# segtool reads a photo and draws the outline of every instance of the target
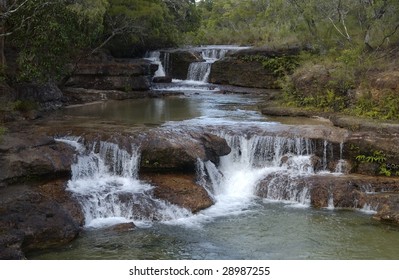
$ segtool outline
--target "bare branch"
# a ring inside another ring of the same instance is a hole
[[[25,0],[25,1],[18,5],[14,8],[14,4],[18,3],[16,2],[14,2],[12,6],[11,4],[10,10],[7,11],[2,13],[0,16],[0,20],[2,20],[6,19],[12,15],[13,14],[17,12],[29,1],[27,0]],[[2,4],[4,10],[6,9],[5,4]]]
[[[381,48],[386,41],[387,40],[396,33],[399,29],[399,22],[395,27],[393,31],[387,35],[385,36],[384,37],[382,41],[378,47],[377,48],[377,49]]]

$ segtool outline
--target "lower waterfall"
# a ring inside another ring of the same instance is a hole
[[[135,224],[144,226],[155,220],[159,220],[163,221],[181,218],[192,214],[187,210],[154,197],[152,191],[154,187],[146,183],[139,180],[137,175],[140,156],[139,148],[133,146],[130,153],[123,149],[119,148],[117,144],[99,141],[89,148],[85,148],[76,141],[62,139],[58,141],[66,142],[75,146],[79,152],[76,163],[72,167],[72,177],[68,184],[68,190],[72,192],[81,205],[85,216],[85,223],[86,227],[102,227],[120,223],[125,223],[133,221]]]
[[[99,227],[132,221],[139,225],[147,225],[154,221],[160,221],[173,224],[196,225],[217,217],[243,213],[251,208],[258,200],[259,196],[269,201],[285,201],[304,207],[310,206],[310,196],[309,189],[300,183],[302,178],[317,173],[315,165],[326,165],[327,157],[320,159],[314,155],[315,144],[311,140],[303,138],[289,138],[273,136],[253,136],[249,138],[244,135],[230,135],[226,133],[219,133],[221,137],[225,138],[232,150],[230,154],[221,158],[218,167],[213,162],[197,160],[197,173],[198,183],[204,187],[215,202],[213,206],[194,215],[190,211],[154,197],[153,192],[154,186],[138,179],[138,169],[141,149],[132,145],[130,152],[121,148],[116,144],[101,141],[93,144],[90,148],[85,147],[76,140],[61,140],[74,146],[79,152],[76,162],[72,167],[72,177],[68,184],[68,188],[80,202],[85,215],[86,227]]]

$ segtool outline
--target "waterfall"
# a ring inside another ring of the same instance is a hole
[[[191,215],[189,211],[154,197],[153,194],[153,186],[139,180],[137,176],[140,154],[138,147],[132,146],[130,152],[120,148],[117,144],[102,141],[94,144],[91,148],[86,148],[78,142],[69,139],[61,141],[69,143],[78,148],[79,153],[76,161],[72,166],[72,177],[68,184],[67,189],[72,192],[81,205],[85,216],[85,223],[87,227],[99,227],[108,226],[113,224],[133,221],[137,224],[147,224],[154,220],[169,220],[184,217]]]
[[[207,83],[211,72],[211,68],[213,63],[220,59],[224,58],[228,51],[235,48],[230,47],[216,46],[207,46],[195,49],[201,53],[201,56],[204,61],[202,62],[197,62],[191,63],[189,67],[187,76],[187,80],[191,81],[195,81],[205,83]]]
[[[194,63],[190,63],[188,71],[187,80],[193,81],[197,81],[206,83],[208,80],[210,74],[211,68],[211,64],[207,62],[196,62]]]
[[[158,65],[158,68],[154,75],[154,77],[162,77],[166,76],[166,72],[164,68],[160,58],[161,56],[161,52],[159,51],[152,51],[146,53],[145,58],[151,61],[155,64]],[[166,57],[165,55],[164,59]],[[168,64],[163,64],[166,65]]]
[[[316,143],[309,139],[297,137],[293,138],[273,136],[245,135],[233,135],[229,132],[218,131],[218,135],[224,138],[231,149],[231,153],[220,158],[220,163],[216,165],[210,161],[197,160],[197,183],[205,188],[215,204],[211,207],[202,211],[198,214],[194,215],[187,210],[153,197],[153,186],[138,179],[138,169],[140,157],[140,148],[133,144],[128,150],[120,148],[117,144],[102,141],[94,143],[89,147],[83,145],[80,138],[66,138],[58,140],[74,146],[78,153],[76,161],[72,166],[72,177],[68,184],[68,188],[81,204],[85,217],[86,227],[100,227],[117,223],[133,221],[137,224],[149,224],[154,220],[170,223],[191,224],[196,221],[205,221],[221,216],[237,214],[250,210],[256,203],[258,196],[262,197],[268,201],[281,201],[288,202],[297,206],[310,206],[310,190],[306,182],[306,177],[318,173],[316,166],[328,165],[326,153],[328,142],[323,143],[321,159],[315,156],[316,148]],[[332,209],[333,199],[331,191],[329,205]]]
[[[215,216],[243,211],[251,206],[257,194],[258,189],[262,186],[267,188],[267,193],[264,197],[270,200],[289,201],[306,206],[310,205],[310,193],[308,188],[298,184],[297,176],[307,176],[315,173],[312,156],[314,145],[311,140],[303,138],[291,138],[268,136],[253,136],[248,138],[244,135],[231,135],[220,132],[220,136],[225,138],[232,150],[230,154],[221,158],[219,167],[209,161],[200,165],[202,169],[199,174],[206,177],[198,181],[214,194],[215,205],[204,212]]]

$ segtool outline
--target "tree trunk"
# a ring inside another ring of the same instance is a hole
[[[6,33],[5,26],[5,20],[6,19],[2,18],[0,20],[0,71],[3,71],[5,66],[6,66],[5,53],[5,31]],[[6,1],[4,0],[0,0],[0,15],[2,15],[5,13],[6,9]]]
[[[1,21],[0,25],[0,71],[3,71],[6,65],[5,50],[5,36],[1,36],[1,34],[3,34],[5,33],[5,29],[3,24]]]

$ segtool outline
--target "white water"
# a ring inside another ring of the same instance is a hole
[[[120,148],[114,143],[103,142],[95,143],[91,149],[85,149],[80,143],[69,140],[61,140],[80,148],[76,163],[72,165],[72,177],[68,184],[68,190],[71,191],[81,204],[85,217],[85,223],[86,227],[102,227],[120,223],[133,222],[138,225],[146,225],[155,220],[169,220],[191,215],[187,210],[155,198],[152,194],[153,186],[139,180],[137,176],[140,154],[137,147],[132,147],[132,153]]]
[[[232,50],[236,50],[240,49],[239,47],[215,46],[205,46],[205,47],[193,49],[199,51],[204,62],[195,62],[190,64],[187,76],[188,81],[197,81],[204,83],[208,82],[211,71],[212,64],[218,60],[224,58],[228,51]]]
[[[146,53],[145,58],[151,61],[155,64],[158,65],[158,68],[154,75],[154,77],[162,77],[166,76],[166,72],[162,63],[160,59],[161,54],[160,51],[152,51]]]
[[[220,132],[220,136],[225,138],[232,150],[230,154],[220,158],[219,167],[209,161],[203,162],[199,160],[197,166],[198,183],[206,189],[215,203],[213,206],[195,215],[191,214],[188,210],[155,198],[152,193],[154,187],[138,179],[137,175],[140,156],[139,148],[132,146],[130,152],[120,148],[117,144],[105,142],[94,143],[90,149],[79,143],[80,138],[66,138],[58,140],[75,146],[79,154],[76,162],[72,167],[72,177],[68,184],[68,188],[81,203],[85,216],[86,227],[102,227],[114,224],[132,221],[138,225],[147,226],[155,220],[171,224],[182,224],[186,226],[197,226],[204,222],[212,220],[216,217],[241,214],[249,210],[255,203],[257,188],[264,178],[271,177],[266,182],[268,190],[266,199],[274,201],[284,201],[306,206],[310,205],[309,190],[296,184],[296,177],[314,174],[311,158],[313,147],[311,140],[300,138],[290,138],[266,136],[255,136],[248,138],[244,135],[232,135]]]

